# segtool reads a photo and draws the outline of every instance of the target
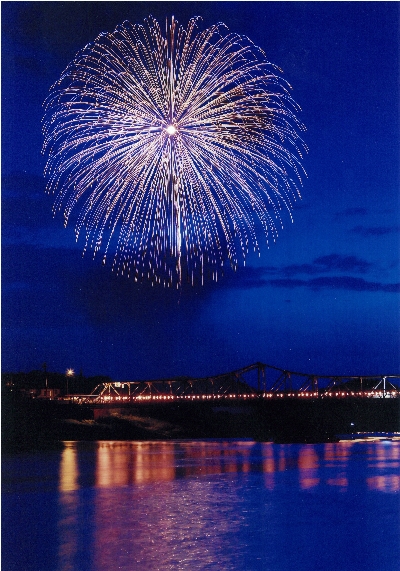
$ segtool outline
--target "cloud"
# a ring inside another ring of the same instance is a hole
[[[1,232],[2,246],[8,246],[29,245],[46,249],[53,249],[64,248],[70,250],[82,250],[81,243],[77,244],[75,238],[72,224],[65,229],[60,215],[53,218],[52,209],[52,199],[43,193],[38,195],[28,186],[23,187],[15,187],[14,191],[6,189],[2,197],[2,227]],[[20,195],[25,192],[25,196]]]
[[[306,263],[302,264],[294,264],[282,267],[276,274],[287,276],[288,277],[300,274],[312,275],[320,272],[319,268],[312,264]]]
[[[1,207],[2,211],[2,227],[1,231],[2,245],[7,246],[29,245],[46,249],[54,249],[83,250],[84,239],[77,243],[74,231],[74,221],[77,215],[74,211],[72,214],[67,228],[64,228],[62,213],[58,212],[54,217],[52,207],[55,198],[45,192],[45,181],[43,177],[23,172],[14,172],[1,177],[2,193]]]
[[[373,237],[386,235],[396,233],[400,231],[400,226],[379,226],[375,227],[359,226],[355,226],[350,232],[358,234],[364,237]]]
[[[352,255],[348,256],[342,256],[338,254],[331,254],[316,258],[313,263],[317,266],[321,267],[321,271],[331,272],[332,271],[341,271],[345,272],[350,271],[364,273],[371,268],[372,264],[362,259]]]
[[[366,208],[360,207],[351,207],[353,208],[348,208],[344,210],[336,212],[336,216],[339,217],[347,217],[360,216],[364,216],[368,214],[368,210]]]
[[[363,259],[351,255],[349,256],[344,256],[334,253],[332,254],[318,257],[311,263],[299,264],[295,264],[282,267],[279,272],[283,276],[288,277],[301,274],[312,275],[316,275],[321,273],[336,272],[343,272],[366,273],[372,266],[372,264]]]
[[[234,274],[226,276],[222,281],[222,287],[245,289],[268,287],[281,288],[307,288],[316,290],[323,289],[338,289],[351,291],[390,292],[400,292],[400,283],[386,283],[367,280],[363,278],[348,275],[350,273],[367,273],[374,265],[356,256],[342,256],[338,254],[331,254],[316,258],[310,263],[278,267],[274,266],[239,268]],[[305,279],[297,276],[301,275],[316,276]],[[347,275],[317,275],[330,273],[334,274],[343,273]]]
[[[31,248],[35,258],[39,256],[46,261],[53,256],[67,256],[71,269],[71,278],[66,286],[76,303],[97,322],[108,322],[117,316],[123,319],[127,317],[145,321],[165,312],[170,316],[178,305],[182,313],[187,317],[193,304],[202,304],[217,289],[250,289],[267,287],[329,289],[345,289],[353,291],[371,291],[392,292],[399,291],[398,284],[387,284],[359,278],[360,274],[365,276],[374,269],[374,264],[359,256],[334,253],[320,256],[300,264],[239,267],[236,272],[226,267],[223,276],[219,276],[217,284],[211,280],[211,269],[205,268],[206,279],[203,287],[193,287],[185,282],[179,290],[170,291],[144,284],[140,286],[131,281],[122,280],[98,264],[93,264],[89,255],[82,263],[80,252],[83,244],[76,244],[72,230],[73,224],[66,231],[58,218],[54,219],[51,214],[52,198],[45,194],[43,178],[34,175],[18,172],[2,177],[3,191],[3,223],[2,228],[3,248],[9,246],[14,257],[18,248]],[[399,231],[398,226],[378,227],[357,226],[352,231],[365,236],[377,236]],[[367,210],[360,208],[353,208],[342,211],[343,216],[364,215]],[[148,301],[154,312],[151,316],[144,308],[143,300]]]
[[[269,283],[272,287],[289,288],[305,287],[307,288],[316,290],[323,289],[334,289],[363,292],[400,292],[400,283],[388,284],[368,281],[361,278],[356,278],[349,276],[322,276],[324,277],[313,278],[308,280],[290,279],[280,279],[270,280],[264,283]]]

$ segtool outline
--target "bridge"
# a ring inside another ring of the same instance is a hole
[[[246,367],[226,373],[202,378],[180,377],[157,380],[113,382],[105,382],[97,385],[90,395],[67,395],[63,398],[80,404],[145,403],[188,401],[239,401],[289,399],[293,400],[316,399],[337,399],[356,398],[360,399],[383,398],[400,398],[400,375],[354,376],[320,376],[294,372],[257,362]]]

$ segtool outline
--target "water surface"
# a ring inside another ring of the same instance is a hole
[[[3,458],[3,545],[2,570],[25,571],[202,570],[263,571],[398,571],[400,558],[400,441],[352,441],[315,445],[281,445],[233,440],[208,441],[126,442],[65,442],[62,451],[22,454]]]

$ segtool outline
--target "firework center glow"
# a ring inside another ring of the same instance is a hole
[[[177,130],[174,125],[171,124],[167,126],[166,131],[168,134],[168,135],[172,136],[176,134]]]

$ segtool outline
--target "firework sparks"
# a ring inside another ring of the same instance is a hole
[[[62,209],[66,226],[75,207],[77,211],[75,227],[76,240],[84,233],[85,250],[101,251],[104,264],[110,251],[113,269],[140,281],[147,279],[167,285],[182,283],[183,271],[192,283],[198,274],[203,281],[204,267],[212,268],[214,280],[228,260],[235,269],[251,249],[259,251],[258,235],[276,238],[282,208],[291,211],[292,202],[299,194],[302,173],[301,158],[305,146],[299,134],[304,129],[297,117],[298,107],[289,95],[290,86],[281,78],[278,69],[267,61],[263,52],[248,39],[231,33],[221,23],[199,32],[198,19],[190,19],[186,30],[173,19],[164,36],[158,23],[151,16],[143,26],[125,22],[112,33],[103,33],[78,53],[51,89],[45,104],[43,152],[48,156],[45,172],[48,192],[55,194],[54,213]]]

